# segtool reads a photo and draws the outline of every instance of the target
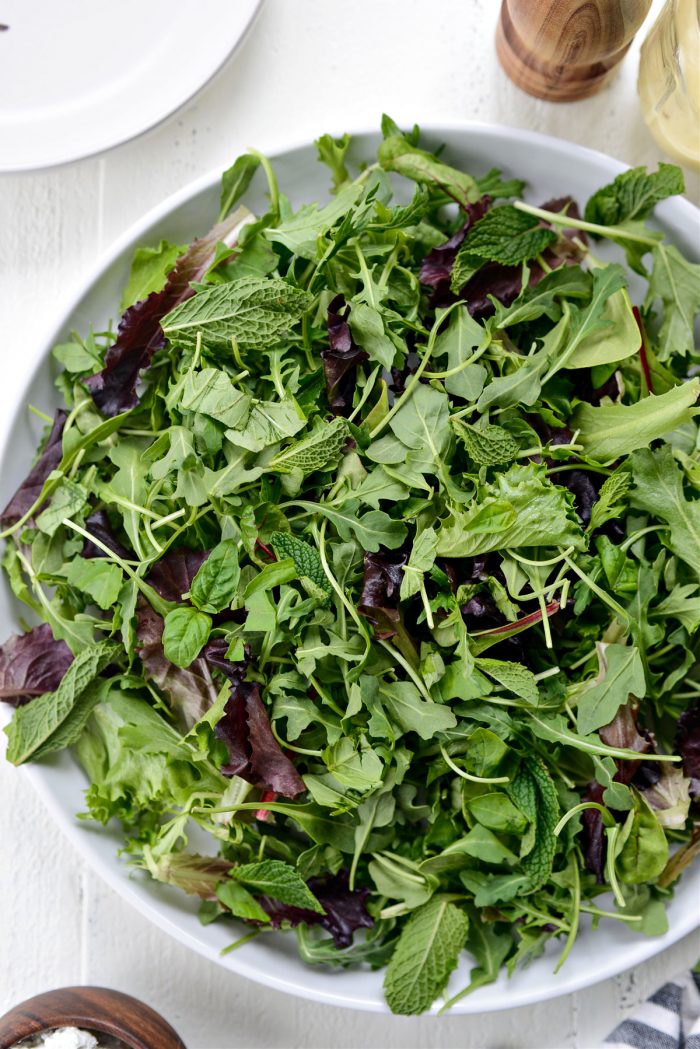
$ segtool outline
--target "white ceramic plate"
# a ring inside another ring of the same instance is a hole
[[[43,797],[52,814],[82,854],[113,888],[165,931],[222,966],[271,987],[317,1001],[365,1010],[386,1011],[382,993],[382,974],[363,971],[334,972],[306,966],[297,958],[295,936],[265,936],[222,958],[219,952],[233,938],[230,924],[201,927],[196,916],[196,904],[175,889],[147,881],[116,858],[119,835],[76,820],[74,814],[82,809],[85,778],[69,754],[63,753],[23,770]],[[217,212],[218,172],[199,181],[164,202],[129,230],[95,268],[94,275],[81,297],[69,305],[43,345],[35,347],[25,369],[26,382],[10,393],[0,387],[1,506],[26,473],[40,433],[40,423],[24,409],[29,400],[47,410],[57,402],[48,350],[71,330],[87,331],[92,322],[98,330],[115,313],[134,245],[156,243],[164,236],[177,244],[209,229]],[[588,986],[642,962],[700,925],[700,870],[684,876],[669,907],[670,930],[660,938],[643,938],[619,922],[605,921],[595,933],[585,923],[565,967],[556,975],[552,972],[561,946],[551,943],[545,955],[508,980],[504,976],[456,1004],[455,1013],[475,1013],[530,1004]],[[444,142],[449,161],[479,175],[494,165],[529,182],[527,197],[535,203],[570,192],[582,204],[592,192],[625,168],[622,164],[603,155],[565,142],[526,131],[463,124],[426,128],[426,137],[434,146]],[[329,174],[316,160],[314,146],[304,145],[270,152],[282,186],[296,204],[327,197]],[[657,208],[658,220],[674,242],[690,257],[697,257],[698,210],[684,200],[673,200]],[[18,616],[4,585],[0,589],[0,640],[13,629]],[[360,133],[354,140],[354,155],[359,158],[373,156],[378,136]],[[465,958],[449,984],[452,993],[468,982],[469,961]],[[263,207],[263,186],[256,180],[245,200],[254,209]],[[0,719],[9,720],[9,710],[0,703]]]
[[[61,0],[4,0],[0,8],[0,71],[0,171],[18,171],[59,164],[97,153],[137,136],[173,113],[208,81],[242,39],[262,0],[200,0],[194,5],[186,0]]]

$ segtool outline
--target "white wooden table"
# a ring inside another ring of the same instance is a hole
[[[271,145],[277,140],[313,138],[323,131],[377,125],[382,109],[404,121],[464,118],[536,129],[603,150],[629,163],[655,165],[662,157],[642,123],[635,92],[638,49],[633,48],[613,84],[592,100],[560,106],[539,102],[519,92],[502,74],[494,57],[493,40],[498,0],[269,0],[239,52],[191,104],[154,131],[105,155],[46,172],[0,178],[0,339],[3,384],[19,381],[27,365],[24,348],[35,347],[65,299],[80,285],[101,251],[147,209],[201,173],[228,165],[247,145]],[[83,982],[112,986],[143,998],[171,1019],[191,1049],[232,1049],[236,1047],[439,1047],[594,1047],[624,1014],[668,976],[698,959],[699,937],[690,937],[654,960],[603,985],[536,1007],[474,1017],[399,1019],[313,1005],[252,984],[189,952],[151,925],[104,885],[61,837],[21,773],[0,762],[0,1015],[21,999],[54,986]],[[688,177],[688,195],[698,203],[698,177]]]

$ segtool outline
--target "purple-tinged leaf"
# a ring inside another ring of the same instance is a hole
[[[57,468],[62,458],[62,436],[67,414],[64,410],[58,410],[55,414],[52,427],[38,459],[25,479],[14,494],[0,516],[0,525],[7,527],[16,523],[29,511],[39,496],[43,486],[51,471]]]
[[[682,757],[684,775],[690,778],[690,796],[700,801],[700,701],[697,702],[682,713],[678,722],[678,730],[675,745],[675,752]]]
[[[395,635],[400,623],[399,603],[401,584],[404,576],[403,567],[409,559],[406,552],[381,550],[376,553],[365,553],[363,587],[358,606],[359,611],[368,618],[375,627],[377,638],[387,638]]]
[[[305,790],[304,784],[290,759],[284,754],[272,733],[266,708],[262,701],[258,684],[243,680],[247,665],[241,663],[235,664],[225,659],[218,650],[206,646],[204,652],[205,659],[209,656],[213,665],[223,672],[231,682],[232,688],[222,717],[215,727],[216,734],[228,746],[229,762],[220,769],[226,775],[237,775],[256,786],[291,799]]]
[[[170,707],[176,715],[182,729],[187,732],[206,712],[217,698],[218,690],[212,678],[208,664],[201,655],[186,668],[178,668],[165,657],[162,641],[164,621],[144,599],[140,597],[136,609],[137,625],[138,653],[142,663],[145,677],[156,685],[163,693]]]
[[[209,551],[195,551],[185,548],[170,549],[164,557],[155,563],[148,573],[147,581],[158,593],[164,600],[180,602],[183,594],[188,593],[195,575],[209,555]]]
[[[0,699],[14,705],[23,705],[36,696],[55,691],[73,660],[73,655],[64,641],[54,639],[49,624],[43,624],[22,635],[12,635],[0,649]]]
[[[322,915],[309,910],[289,906],[267,897],[262,897],[260,901],[263,908],[270,917],[273,927],[278,928],[284,921],[294,926],[301,924],[319,925],[331,934],[338,949],[348,948],[352,943],[353,933],[360,928],[371,928],[374,923],[366,908],[366,900],[369,894],[369,889],[351,891],[348,887],[348,875],[344,870],[335,875],[322,876],[309,879],[307,884],[326,913]]]
[[[368,354],[355,344],[347,319],[350,308],[341,294],[332,300],[328,310],[328,329],[329,347],[321,351],[328,403],[334,415],[346,417],[351,413],[353,396],[355,390],[357,365],[368,359]]]
[[[86,383],[96,404],[104,416],[114,416],[135,407],[139,400],[136,387],[140,372],[149,366],[154,353],[164,346],[165,339],[160,322],[165,315],[194,294],[192,284],[202,280],[215,259],[217,244],[222,243],[230,247],[236,242],[244,216],[242,208],[218,224],[204,237],[193,242],[188,251],[178,259],[163,288],[127,309],[118,326],[116,342],[107,350],[102,371],[88,378]]]
[[[106,511],[98,510],[89,516],[85,523],[86,530],[93,536],[98,539],[115,554],[122,558],[128,559],[131,555],[114,535],[110,521]],[[80,555],[87,559],[107,556],[103,550],[90,540],[86,540]]]
[[[454,262],[460,247],[471,227],[483,217],[490,208],[491,200],[490,196],[484,196],[478,201],[469,205],[464,209],[466,213],[466,222],[445,243],[431,250],[422,262],[419,277],[421,284],[434,288],[439,298],[450,291],[450,281]]]

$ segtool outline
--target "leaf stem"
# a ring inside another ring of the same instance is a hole
[[[387,414],[370,433],[371,440],[375,440],[395,414],[409,401],[416,389],[431,357],[439,331],[444,321],[456,308],[464,304],[460,300],[451,305],[434,324],[430,334],[424,355],[418,368],[405,388],[403,395],[395,400],[394,404]]]
[[[574,228],[612,239],[618,238],[648,245],[651,249],[659,243],[656,238],[632,232],[620,226],[605,226],[568,216],[562,213],[556,213],[527,204],[521,201],[516,201],[514,205],[517,209],[538,218],[543,219],[553,225],[558,225],[568,228]]]
[[[453,762],[442,743],[439,743],[439,748],[442,756],[448,766],[460,777],[471,782],[490,784],[506,783],[510,782],[510,778],[506,776],[500,777],[481,777],[470,774],[460,768]]]

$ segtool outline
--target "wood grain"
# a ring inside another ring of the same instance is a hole
[[[516,85],[531,95],[551,101],[570,101],[583,98],[600,90],[624,56],[651,6],[651,0],[503,0],[496,35],[497,54],[505,71]]]
[[[65,1026],[73,1026],[96,1033],[106,1034],[121,1039],[129,1049],[186,1049],[185,1045],[168,1022],[146,1004],[122,992],[98,987],[70,987],[45,992],[25,1001],[0,1018],[0,1049],[11,1049],[19,1041],[32,1035]]]

